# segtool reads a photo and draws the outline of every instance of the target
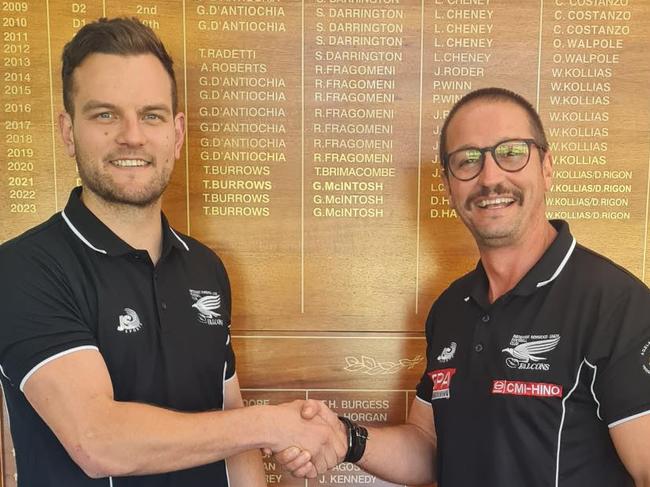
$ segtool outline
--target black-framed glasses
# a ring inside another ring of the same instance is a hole
[[[517,172],[522,170],[530,160],[531,144],[545,151],[545,148],[541,146],[533,139],[509,139],[500,142],[494,146],[481,148],[476,148],[472,147],[460,149],[450,153],[445,158],[445,166],[456,179],[463,181],[468,181],[478,176],[484,167],[486,153],[490,152],[494,160],[501,169],[508,172]]]

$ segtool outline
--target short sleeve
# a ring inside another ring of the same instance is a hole
[[[39,366],[61,354],[80,348],[96,348],[96,341],[91,331],[84,321],[70,284],[58,262],[43,249],[13,244],[10,248],[0,248],[0,296],[2,296],[2,316],[0,320],[0,364],[3,374],[12,386],[22,388],[24,382]]]
[[[214,254],[217,260],[217,267],[216,271],[220,286],[224,293],[223,298],[223,306],[229,318],[228,327],[228,334],[225,354],[226,360],[226,368],[224,374],[224,380],[228,380],[234,377],[236,370],[236,358],[231,338],[232,310],[232,302],[230,281],[225,267],[220,258]]]
[[[229,334],[228,339],[228,343],[226,353],[226,368],[224,376],[224,380],[228,380],[232,378],[235,374],[236,370],[236,358],[232,344],[231,339]]]
[[[593,338],[590,365],[596,369],[596,377],[594,383],[594,393],[600,404],[602,417],[610,427],[645,413],[650,413],[650,293],[645,285],[635,280],[632,289],[626,289],[609,310],[604,310],[604,318],[598,324]]]
[[[434,303],[429,313],[426,323],[426,337],[427,345],[426,349],[427,365],[417,386],[416,393],[417,397],[425,402],[430,403],[433,388],[433,384],[431,378],[427,372],[433,369],[433,364],[429,363],[433,355],[431,351],[433,332],[435,324],[435,312],[436,304]]]

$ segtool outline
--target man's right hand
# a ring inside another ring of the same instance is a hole
[[[318,474],[323,473],[337,465],[343,460],[347,452],[347,428],[342,424],[337,415],[322,402],[314,400],[298,401],[289,404],[301,406],[300,411],[301,419],[312,426],[319,426],[326,425],[334,437],[333,448],[323,448],[321,454],[316,454],[308,448],[303,448],[297,444],[283,450],[273,452],[276,460],[280,464],[294,476],[300,478],[314,478]],[[309,434],[306,430],[305,435]]]

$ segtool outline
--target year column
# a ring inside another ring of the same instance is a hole
[[[0,243],[43,220],[53,212],[55,207],[52,149],[52,117],[50,107],[49,77],[44,67],[48,64],[47,37],[47,11],[35,2],[17,1],[1,1],[2,42],[0,63],[2,128],[0,143],[0,200],[0,218],[3,224],[0,228]]]

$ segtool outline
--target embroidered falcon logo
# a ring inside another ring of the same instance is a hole
[[[554,349],[559,342],[560,338],[559,336],[554,338],[528,342],[519,344],[513,348],[504,348],[501,352],[507,352],[521,363],[527,363],[531,361],[536,362],[546,360],[546,357],[537,356],[540,354],[548,352]]]
[[[221,303],[221,299],[219,295],[208,295],[202,297],[195,302],[192,306],[198,310],[200,314],[207,318],[215,318],[221,315],[213,310],[220,308]]]

